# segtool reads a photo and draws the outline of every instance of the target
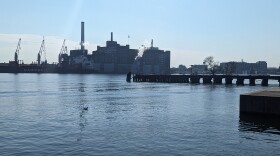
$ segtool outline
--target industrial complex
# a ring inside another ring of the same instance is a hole
[[[14,60],[7,63],[0,63],[0,73],[112,73],[121,74],[131,72],[139,74],[170,74],[170,51],[165,51],[153,46],[153,40],[151,44],[151,47],[145,48],[142,56],[138,56],[139,50],[137,49],[131,49],[129,45],[122,46],[113,40],[113,32],[111,32],[111,40],[107,41],[105,47],[97,46],[97,50],[90,52],[84,47],[85,39],[84,26],[84,22],[81,22],[81,36],[80,49],[70,50],[70,54],[68,54],[67,47],[64,40],[62,45],[61,50],[58,55],[58,64],[48,64],[46,57],[42,58],[46,54],[45,45],[45,40],[43,39],[40,49],[38,53],[36,62],[29,64],[24,64],[23,61],[19,60],[19,55],[21,40],[20,38],[14,56]]]

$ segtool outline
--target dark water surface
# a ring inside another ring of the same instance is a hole
[[[258,85],[253,87],[247,85],[243,86],[207,85],[144,83],[125,83],[126,75],[91,75],[27,74],[0,74],[0,156],[13,155],[120,155],[244,155],[280,155],[280,129],[277,125],[278,119],[275,123],[264,122],[257,120],[244,119],[240,120],[239,115],[239,94],[269,88]],[[277,85],[270,85],[270,87],[277,87]],[[83,109],[88,106],[88,110]]]

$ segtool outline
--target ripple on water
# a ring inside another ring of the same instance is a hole
[[[207,85],[144,83],[126,83],[124,75],[74,75],[68,74],[64,75],[54,74],[39,75],[35,74],[20,74],[14,75],[0,74],[6,80],[0,79],[0,155],[135,155],[275,155],[279,155],[280,139],[280,129],[276,124],[265,121],[239,118],[239,94],[266,88],[259,86],[250,87],[245,85],[241,87],[220,85],[216,86]],[[89,107],[88,111],[84,111],[83,107]]]

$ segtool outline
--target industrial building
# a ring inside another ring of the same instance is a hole
[[[81,22],[81,43],[80,41],[81,48],[79,49],[74,50],[70,50],[70,55],[67,54],[67,48],[65,45],[65,40],[64,40],[58,60],[59,60],[59,62],[58,66],[60,67],[72,69],[76,68],[93,70],[92,63],[92,55],[88,55],[88,51],[84,46],[85,39],[84,30],[84,22]]]
[[[111,33],[111,40],[106,42],[106,46],[105,47],[97,46],[97,50],[92,52],[93,66],[94,70],[104,73],[126,73],[130,72],[133,64],[137,55],[138,55],[138,50],[136,49],[130,49],[129,45],[122,46],[115,41],[113,41],[113,33]]]
[[[93,51],[92,54],[88,54],[88,50],[84,46],[84,21],[81,24],[81,49],[75,50],[70,50],[70,56],[67,55],[63,47],[59,56],[59,62],[62,67],[68,66],[72,68],[77,67],[99,73],[116,73],[121,74],[130,72],[134,73],[149,74],[170,74],[170,51],[163,51],[156,47],[153,47],[153,40],[150,48],[145,49],[142,56],[138,56],[139,51],[136,49],[130,49],[129,45],[122,46],[113,40],[113,32],[111,32],[111,40],[107,41],[105,47],[97,46],[97,50]]]
[[[21,40],[20,38],[15,53],[14,60],[6,64],[0,64],[0,72],[21,73],[88,73],[111,73],[126,74],[129,72],[145,74],[170,74],[170,51],[164,51],[152,46],[146,49],[145,50],[142,56],[138,56],[138,49],[130,49],[129,45],[122,46],[113,40],[113,33],[111,33],[111,40],[106,42],[106,47],[97,46],[97,50],[92,52],[92,54],[89,54],[89,50],[85,49],[84,42],[85,44],[84,22],[81,22],[81,36],[80,49],[70,50],[70,56],[67,51],[67,47],[64,40],[62,45],[61,50],[58,56],[58,64],[48,64],[46,59],[45,40],[43,39],[39,52],[37,55],[37,61],[29,65],[25,65],[22,60],[18,60]],[[44,59],[41,57],[44,56]]]
[[[81,47],[80,49],[74,50],[70,50],[69,63],[71,65],[81,65],[83,69],[93,69],[92,62],[92,55],[88,55],[88,51],[89,50],[85,49],[84,42],[85,44],[84,26],[84,22],[82,22],[81,25],[81,44],[80,42]]]
[[[159,74],[166,75],[170,74],[170,51],[167,51],[161,50],[157,47],[153,47],[153,41],[152,39],[151,46],[151,47],[145,49],[142,56],[136,59],[133,67],[132,70],[133,73],[148,74]]]

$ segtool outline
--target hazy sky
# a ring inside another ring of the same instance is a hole
[[[128,44],[128,35],[130,35],[129,42],[132,48],[137,49],[142,45],[150,46],[150,40],[154,38],[154,45],[162,49],[171,51],[171,66],[198,64],[202,63],[204,58],[208,56],[214,56],[215,60],[220,62],[231,61],[238,61],[255,62],[261,60],[267,61],[269,66],[280,66],[280,0],[136,0],[21,0],[0,0],[0,62],[6,62],[13,59],[13,57],[19,37],[23,38],[19,58],[25,60],[26,64],[32,61],[36,61],[36,57],[39,50],[42,38],[45,36],[48,62],[57,62],[57,58],[63,39],[67,39],[68,49],[73,49],[78,46],[80,38],[80,22],[85,21],[85,35],[87,43],[86,47],[91,51],[95,49],[97,45],[104,46],[106,41],[110,39],[110,31],[114,32],[114,39],[123,45]]]

